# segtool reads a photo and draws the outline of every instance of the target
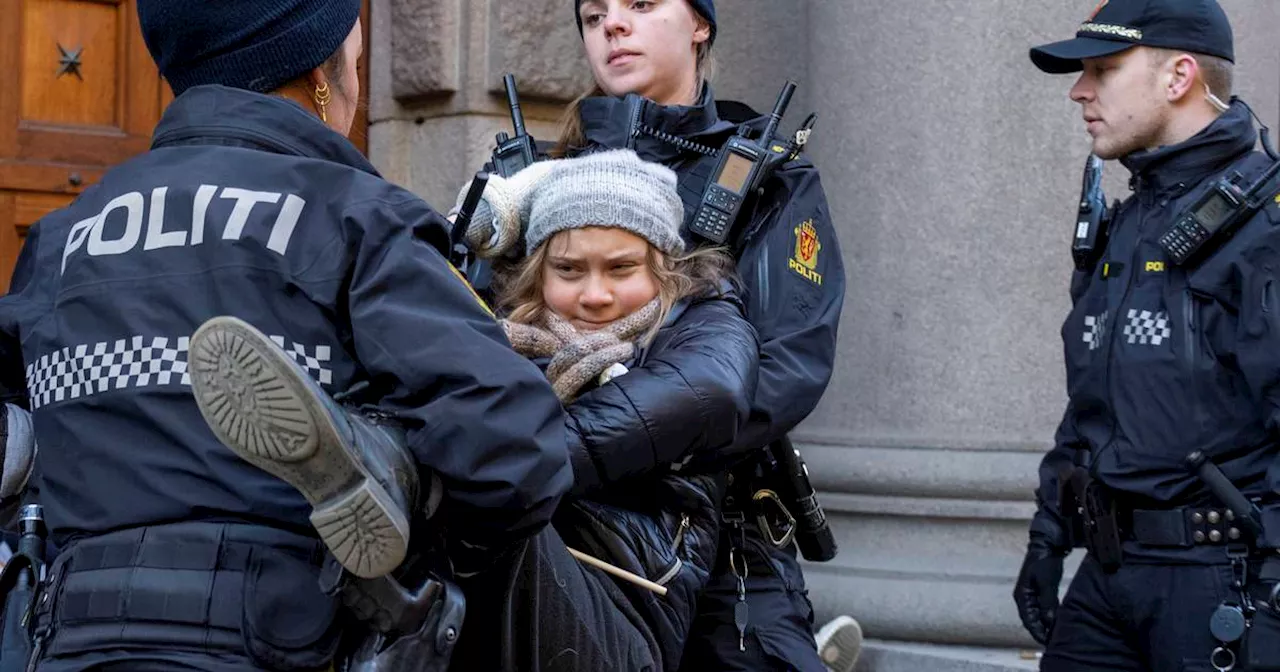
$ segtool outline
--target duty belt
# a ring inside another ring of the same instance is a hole
[[[50,653],[82,650],[127,635],[139,641],[155,638],[157,643],[187,631],[165,629],[165,624],[199,627],[187,644],[228,648],[242,648],[242,599],[247,571],[265,544],[273,544],[270,551],[294,557],[303,566],[318,566],[324,557],[323,546],[314,540],[285,532],[247,526],[192,522],[130,529],[82,539],[68,546],[53,563],[50,583],[37,608],[37,629],[48,633],[50,629],[61,630]]]
[[[1202,508],[1182,507],[1165,510],[1151,510],[1135,509],[1131,511],[1131,519],[1126,536],[1143,545],[1188,548],[1201,545],[1223,545],[1241,541],[1244,536],[1244,530],[1236,525],[1234,513],[1224,508]]]

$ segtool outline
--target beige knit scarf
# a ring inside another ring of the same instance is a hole
[[[660,313],[660,301],[656,298],[637,311],[598,330],[580,332],[562,318],[548,310],[542,326],[524,324],[503,320],[502,325],[516,351],[528,357],[550,357],[552,361],[545,372],[561,402],[567,404],[575,398],[582,387],[597,378],[612,365],[630,359],[634,353],[634,340],[653,325]]]

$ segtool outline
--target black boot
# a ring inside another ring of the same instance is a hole
[[[405,558],[409,541],[409,519],[416,507],[420,491],[416,467],[399,427],[376,422],[339,405],[289,356],[266,336],[242,320],[227,316],[213,318],[201,326],[190,339],[191,379],[195,398],[203,416],[219,440],[245,460],[295,486],[313,507],[311,522],[336,559],[350,572],[365,579],[391,573]]]

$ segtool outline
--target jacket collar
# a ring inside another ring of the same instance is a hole
[[[1256,142],[1257,135],[1245,106],[1234,100],[1228,110],[1194,136],[1181,143],[1133,153],[1122,158],[1121,162],[1133,174],[1132,183],[1137,191],[1150,190],[1161,192],[1172,189],[1183,190],[1211,175],[1221,171],[1252,150]]]
[[[188,145],[238,146],[271,152],[330,161],[349,166],[377,176],[377,170],[347,139],[331,129],[296,103],[285,98],[217,85],[204,85],[190,88],[175,99],[166,110],[153,135],[152,149]]]
[[[720,118],[710,84],[704,85],[700,101],[693,106],[661,105],[634,93],[621,97],[601,96],[584,99],[579,106],[579,116],[589,150],[630,148],[635,150],[640,157],[650,161],[667,163],[685,153],[678,146],[654,136],[652,130],[689,141],[706,143],[719,147],[712,137],[732,132],[736,124]]]

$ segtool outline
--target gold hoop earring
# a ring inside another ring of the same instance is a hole
[[[327,81],[314,89],[313,98],[323,122],[327,123],[327,106],[330,104],[332,96],[329,84]]]

